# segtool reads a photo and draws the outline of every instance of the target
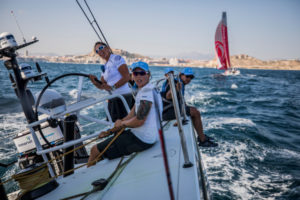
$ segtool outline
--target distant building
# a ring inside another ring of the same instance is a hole
[[[172,65],[176,66],[180,63],[179,62],[177,58],[173,58],[169,59],[169,64]]]
[[[168,65],[169,63],[169,61],[167,60],[161,59],[163,60],[159,59],[153,60],[155,59],[151,60],[149,60],[148,64],[151,65]]]

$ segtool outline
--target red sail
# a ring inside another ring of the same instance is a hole
[[[222,19],[218,25],[215,35],[215,48],[216,54],[219,60],[220,64],[219,68],[218,69],[226,70],[231,67],[230,60],[229,51],[228,40],[227,27],[226,12],[223,12],[222,17]]]

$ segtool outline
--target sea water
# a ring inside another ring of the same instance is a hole
[[[187,104],[197,107],[201,114],[205,133],[213,138],[220,145],[216,148],[202,148],[203,158],[208,177],[213,199],[300,199],[300,71],[285,71],[240,69],[241,74],[237,76],[220,76],[222,72],[215,69],[203,68],[194,68],[195,77],[186,88],[185,96]],[[0,64],[0,161],[5,164],[17,159],[17,152],[12,140],[16,134],[26,129],[26,121],[20,104],[11,86],[7,71],[2,62]],[[100,65],[40,63],[41,67],[48,75],[50,80],[60,75],[73,72],[90,73],[100,76]],[[67,102],[71,102],[77,94],[78,77],[69,77],[58,81],[51,87],[63,95]],[[91,84],[89,80],[84,78],[83,96],[100,97],[106,95]],[[0,177],[9,177],[18,170],[17,163],[6,169],[0,168]],[[152,75],[152,81],[162,78],[165,67],[150,67]],[[40,91],[45,85],[45,80],[27,84],[33,93]],[[102,118],[106,114],[91,108],[83,111],[87,114]],[[8,183],[5,188],[10,192],[17,189],[16,183]],[[86,135],[94,132],[92,127],[82,133]],[[178,72],[183,68],[175,67],[175,71]]]

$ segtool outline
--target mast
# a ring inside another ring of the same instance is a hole
[[[0,49],[0,57],[8,57],[9,59],[5,61],[5,65],[8,70],[13,70],[14,78],[11,74],[10,77],[11,81],[15,90],[17,96],[20,100],[21,105],[26,118],[28,123],[31,123],[35,121],[34,112],[32,106],[34,102],[32,94],[28,88],[27,90],[27,84],[29,80],[30,79],[24,79],[22,78],[20,69],[16,58],[17,56],[16,50],[17,50],[32,44],[38,42],[38,40],[33,40],[33,41],[25,43],[20,45],[10,46]]]

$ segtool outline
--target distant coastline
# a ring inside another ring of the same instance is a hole
[[[201,67],[216,68],[218,65],[216,58],[212,60],[196,60],[192,59],[166,58],[153,58],[134,53],[130,53],[124,50],[117,49],[113,49],[113,52],[116,54],[122,55],[125,59],[128,65],[132,63],[140,60],[148,63],[153,66],[166,66],[189,67]],[[300,70],[300,60],[295,59],[289,60],[273,60],[265,61],[243,54],[231,56],[231,66],[236,68],[255,69],[280,70]],[[42,62],[65,63],[90,64],[103,64],[103,60],[100,59],[94,52],[84,55],[74,56],[76,55],[56,56],[34,56],[28,55],[28,51],[25,55],[20,55],[18,58],[19,62]]]

